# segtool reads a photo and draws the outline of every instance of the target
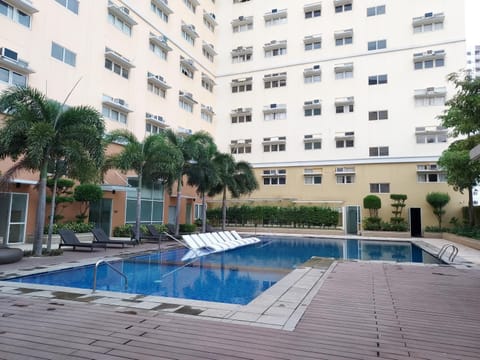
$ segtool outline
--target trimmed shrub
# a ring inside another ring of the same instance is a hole
[[[58,230],[61,229],[67,229],[71,230],[76,233],[85,233],[89,232],[94,228],[94,224],[92,223],[67,222],[67,223],[54,224],[53,227],[52,233],[54,234],[58,234]],[[48,234],[49,225],[46,225],[44,230],[44,234]]]
[[[377,218],[378,216],[378,211],[381,207],[381,198],[375,195],[368,195],[364,197],[363,202],[363,206],[364,208],[369,210],[370,218]]]

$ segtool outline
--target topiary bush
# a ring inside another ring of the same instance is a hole
[[[364,197],[363,202],[363,206],[364,208],[369,210],[370,218],[378,218],[378,211],[381,207],[381,198],[376,195],[368,195]]]
[[[196,231],[197,229],[197,228],[196,224],[180,224],[179,227],[179,232],[184,233],[192,233]]]

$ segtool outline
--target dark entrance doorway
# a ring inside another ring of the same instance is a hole
[[[409,215],[410,219],[411,235],[413,237],[422,237],[422,233],[421,212],[421,208],[410,208]]]

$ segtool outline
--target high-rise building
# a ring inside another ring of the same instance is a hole
[[[422,226],[435,224],[434,217],[425,200],[426,193],[434,191],[449,192],[452,197],[446,216],[458,216],[465,199],[446,185],[445,173],[435,162],[449,143],[448,130],[441,126],[438,116],[443,113],[445,101],[455,91],[445,76],[465,67],[464,1],[333,0],[314,2],[302,0],[279,1],[265,0],[184,0],[180,1],[154,0],[0,0],[0,91],[11,85],[30,85],[61,102],[79,80],[67,104],[90,104],[102,112],[108,129],[129,129],[140,138],[168,127],[181,132],[208,131],[213,135],[221,151],[233,153],[236,159],[249,161],[254,168],[261,187],[248,198],[250,203],[323,205],[337,207],[360,206],[365,195],[378,194],[383,200],[381,215],[388,220],[390,216],[390,194],[399,193],[408,195],[407,207]],[[145,203],[162,211],[153,211],[146,221],[165,222],[173,221],[175,200],[157,189]],[[133,220],[128,191],[118,191],[109,198],[114,202],[108,207],[115,225]],[[196,218],[199,207],[192,191],[187,198],[182,217],[186,223]],[[135,179],[114,173],[103,188],[114,193],[122,181],[135,187]],[[29,190],[33,182],[26,178],[17,180]],[[28,207],[28,196],[23,207]]]

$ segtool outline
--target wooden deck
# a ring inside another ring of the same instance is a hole
[[[467,359],[480,359],[480,271],[455,269],[451,267],[384,264],[376,263],[339,263],[329,276],[307,309],[294,331],[285,331],[250,325],[242,325],[203,319],[193,316],[186,317],[154,311],[134,311],[112,306],[18,295],[0,295],[0,359],[96,359],[100,360],[121,359],[222,359],[243,360],[300,359],[304,360],[333,359]]]

